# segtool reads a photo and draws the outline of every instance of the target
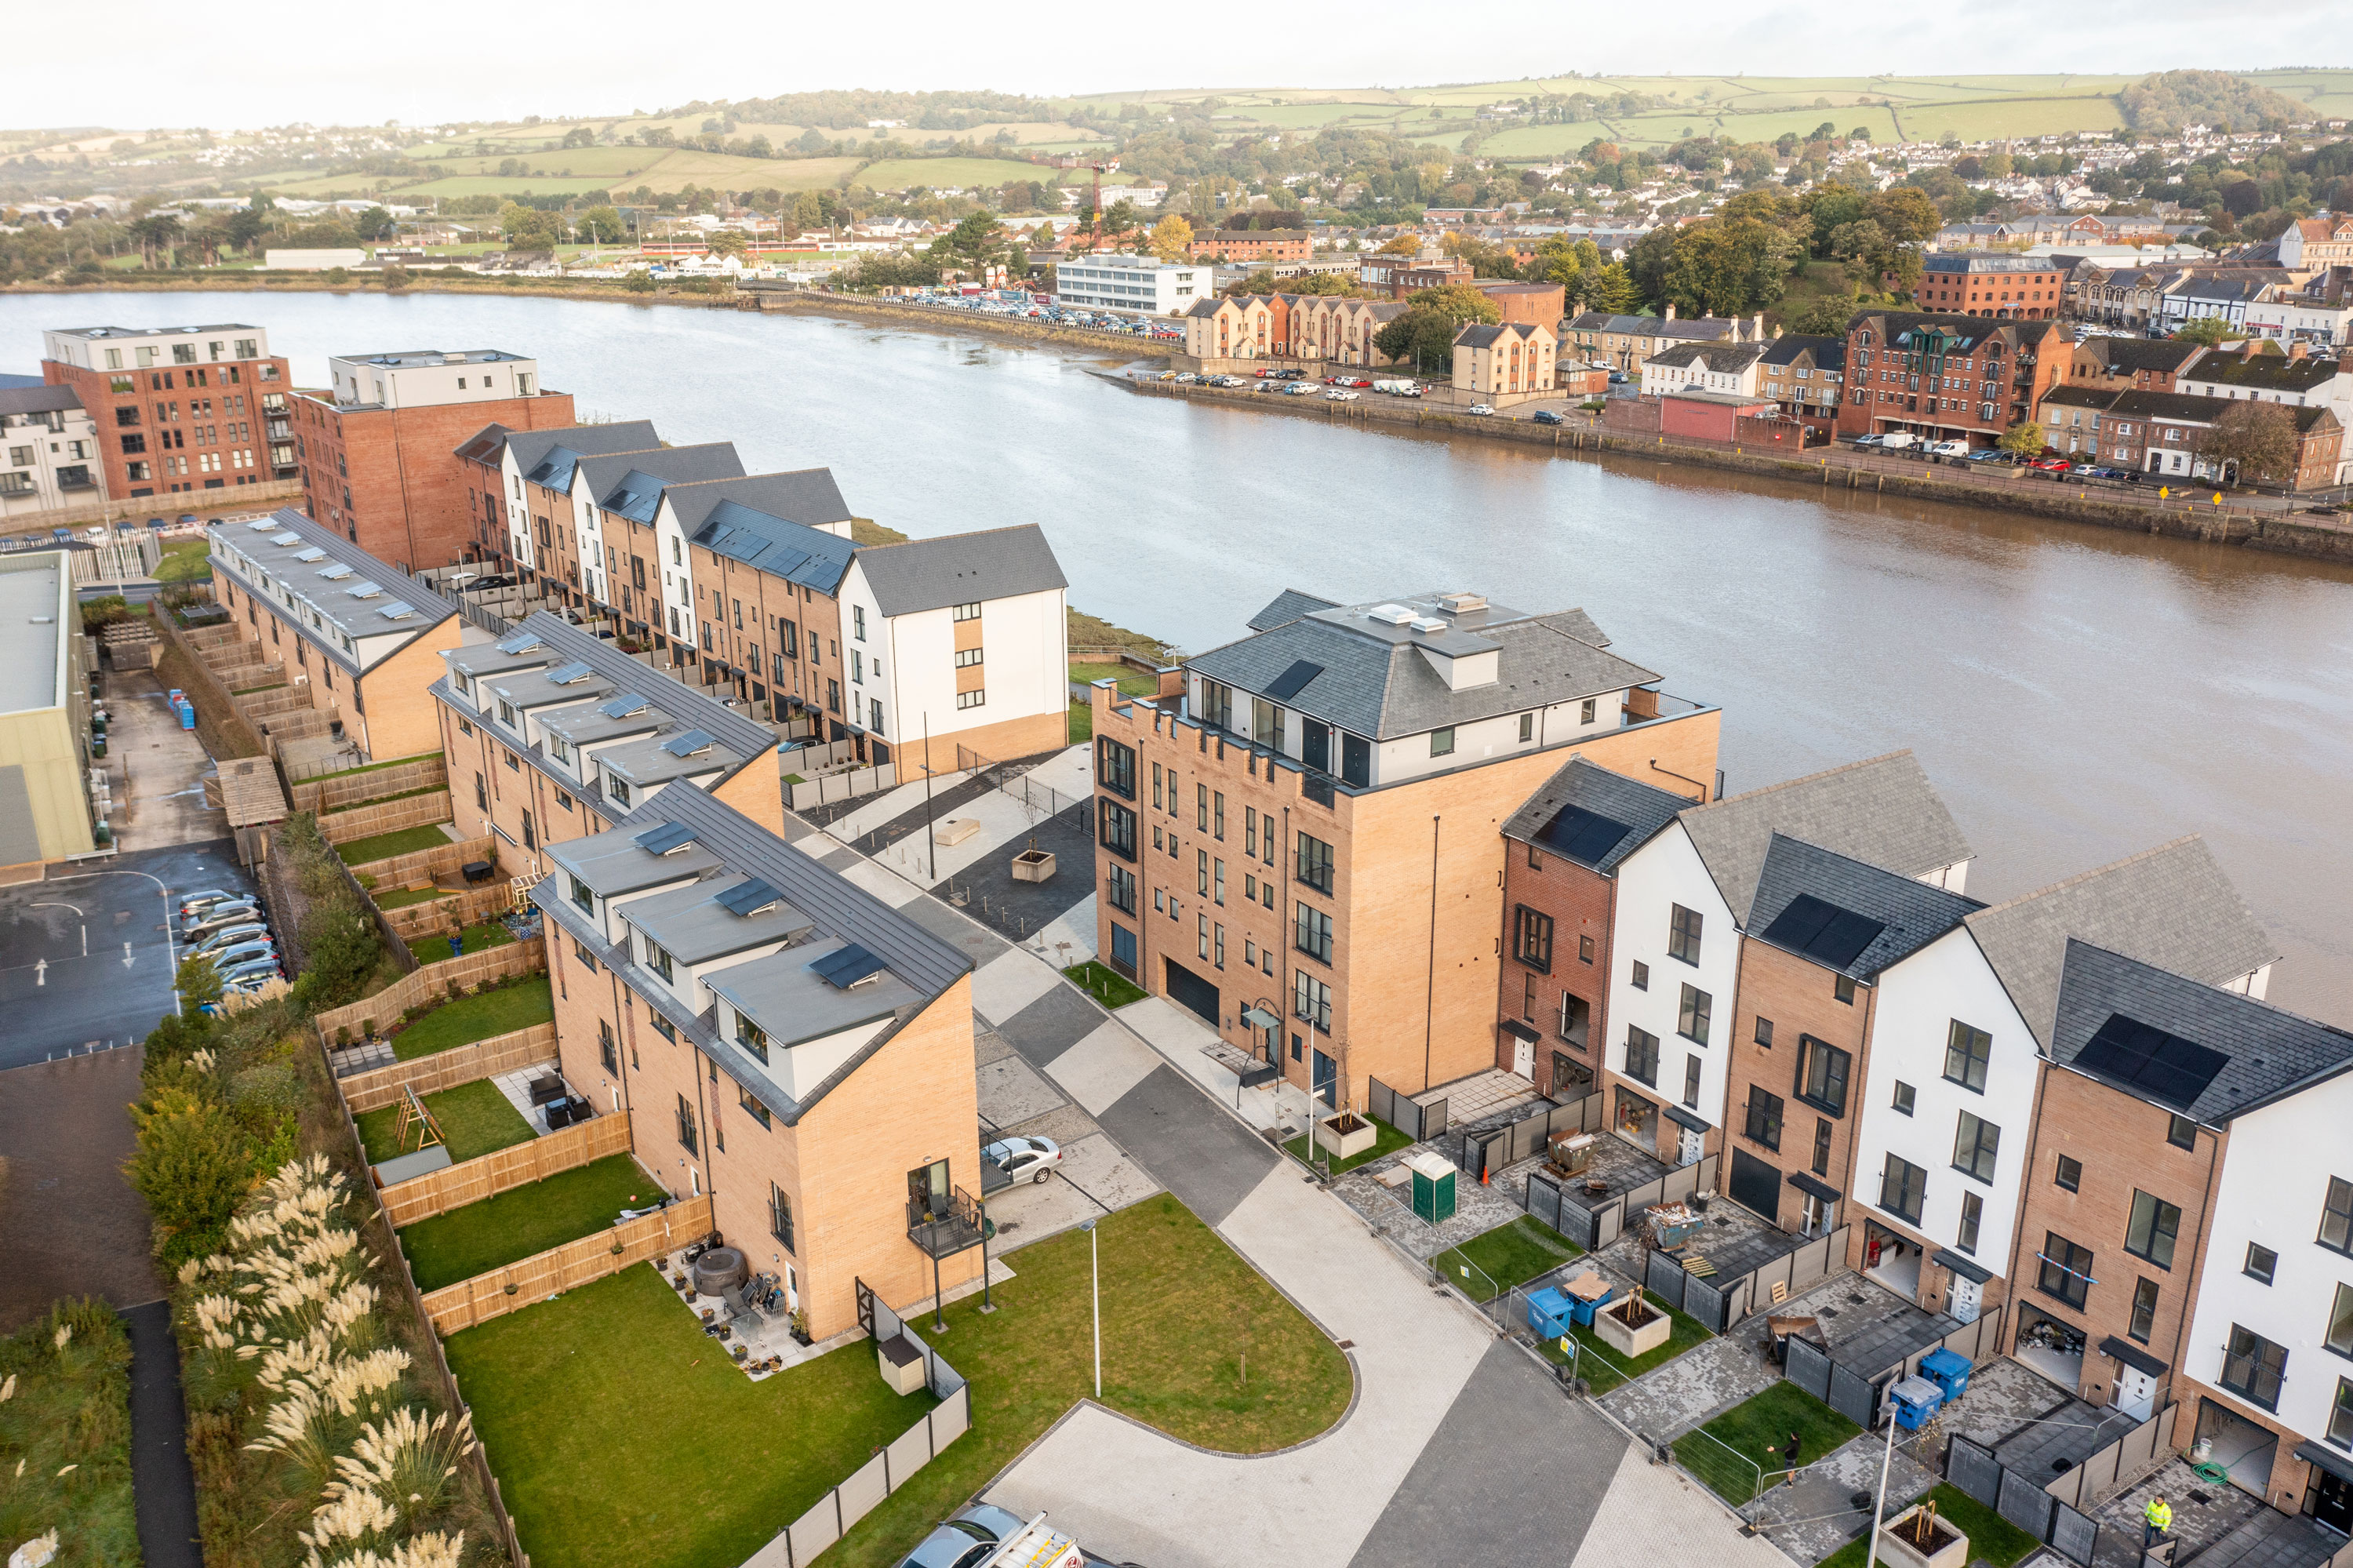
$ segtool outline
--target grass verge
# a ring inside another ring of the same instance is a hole
[[[436,825],[427,824],[349,842],[338,846],[338,853],[347,865],[360,865],[445,845],[453,842]]]
[[[181,582],[210,579],[211,572],[208,560],[209,541],[203,538],[191,538],[165,542],[154,576],[159,582]]]
[[[1621,1358],[1589,1328],[1571,1326],[1571,1340],[1580,1347],[1578,1374],[1587,1380],[1590,1393],[1599,1397],[1715,1336],[1697,1320],[1678,1310],[1669,1309],[1672,1329],[1668,1341],[1629,1361]],[[1540,1341],[1539,1351],[1554,1363],[1565,1363],[1569,1358],[1562,1352],[1556,1340]]]
[[[471,954],[512,943],[517,938],[502,923],[490,920],[463,927],[461,935],[461,953]],[[427,937],[413,939],[406,944],[420,965],[427,965],[457,956],[450,953],[447,933],[438,933]]]
[[[1068,743],[1074,745],[1091,741],[1092,736],[1091,706],[1087,703],[1073,701],[1069,707]]]
[[[365,764],[329,773],[311,776],[299,782],[315,783],[329,779],[346,778],[400,767],[442,754],[426,753]]]
[[[1334,1175],[1343,1174],[1409,1146],[1413,1140],[1400,1130],[1377,1118],[1366,1116],[1376,1129],[1376,1140],[1370,1148],[1352,1156],[1333,1160],[1330,1169]],[[1313,1156],[1307,1137],[1303,1135],[1290,1140],[1283,1146],[1287,1152],[1304,1162],[1312,1162]]]
[[[552,991],[548,978],[542,973],[512,984],[446,1003],[418,1017],[391,1038],[397,1060],[412,1060],[554,1020]]]
[[[478,1276],[611,1226],[622,1208],[648,1204],[660,1190],[627,1153],[613,1155],[404,1227],[398,1234],[420,1291],[429,1291]]]
[[[1451,1285],[1480,1303],[1583,1255],[1583,1249],[1532,1216],[1525,1214],[1434,1256],[1430,1264]]]
[[[2031,1536],[1948,1482],[1937,1485],[1928,1495],[1939,1516],[1968,1537],[1970,1561],[1992,1563],[1992,1568],[2010,1568],[2038,1545]],[[1846,1544],[1821,1561],[1818,1568],[1863,1568],[1868,1550],[1867,1535]]]
[[[1676,1457],[1689,1470],[1736,1508],[1753,1500],[1762,1477],[1767,1486],[1779,1484],[1775,1473],[1790,1468],[1786,1446],[1794,1433],[1799,1444],[1799,1464],[1819,1460],[1860,1434],[1861,1427],[1785,1379],[1704,1424],[1699,1430],[1706,1436],[1688,1436],[1676,1443]]]
[[[1103,1404],[1187,1442],[1227,1452],[1262,1453],[1299,1443],[1328,1428],[1347,1409],[1352,1373],[1345,1355],[1244,1261],[1173,1198],[1163,1193],[1105,1218],[1095,1229],[1102,1250]],[[947,1307],[948,1332],[926,1337],[972,1383],[974,1427],[859,1524],[829,1553],[836,1568],[889,1568],[1081,1398],[1092,1396],[1088,1237],[1075,1231],[1022,1248],[1010,1259],[1019,1277],[994,1291],[997,1312],[983,1317],[976,1295]]]
[[[61,1540],[58,1563],[133,1568],[142,1561],[133,1507],[130,1457],[129,1341],[114,1311],[100,1300],[90,1298],[60,1302],[10,1338],[0,1339],[0,1380],[15,1383],[13,1396],[0,1403],[0,1454],[14,1459],[0,1473],[0,1552],[7,1552],[53,1529]],[[70,1330],[63,1346],[56,1342],[59,1330]]]
[[[1107,1007],[1115,1010],[1144,999],[1145,991],[1107,966],[1095,959],[1069,967],[1062,971],[1067,978]]]
[[[438,1126],[452,1160],[461,1162],[533,1139],[535,1132],[492,1081],[485,1079],[420,1097]],[[410,1150],[404,1151],[399,1136],[400,1106],[396,1104],[360,1115],[356,1119],[369,1163],[375,1164],[415,1149],[413,1132]]]
[[[1069,666],[1071,681],[1087,683],[1108,678],[1114,679],[1121,693],[1129,695],[1154,695],[1157,690],[1157,677],[1127,665],[1114,662],[1072,662]]]

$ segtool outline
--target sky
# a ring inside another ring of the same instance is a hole
[[[827,88],[977,89],[1057,95],[1150,88],[1399,87],[1567,72],[1788,75],[2129,73],[2188,67],[2236,69],[2352,63],[2353,0],[2080,0],[2058,26],[2045,0],[1986,0],[1963,7],[1828,5],[1766,0],[1681,0],[1669,17],[1644,6],[1531,0],[1359,0],[1307,30],[1254,28],[1221,7],[1084,6],[1077,28],[990,16],[987,7],[905,0],[879,14],[842,5],[665,10],[636,0],[406,0],[396,6],[247,0],[230,19],[184,0],[113,0],[110,5],[28,5],[10,22],[10,52],[20,64],[0,94],[0,123],[10,127],[353,124],[601,114]]]

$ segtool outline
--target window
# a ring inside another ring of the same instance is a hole
[[[1625,1074],[1651,1087],[1656,1087],[1660,1042],[1657,1037],[1640,1028],[1630,1024],[1625,1049]]]
[[[1795,1091],[1798,1097],[1836,1116],[1843,1116],[1848,1076],[1852,1059],[1850,1054],[1808,1035],[1801,1035]]]
[[[575,937],[573,943],[575,959],[592,973],[596,971],[599,967],[596,959],[583,940]]]
[[[1632,962],[1630,973],[1630,983],[1634,989],[1647,991],[1649,984],[1650,971],[1647,964],[1640,960]]]
[[[1597,711],[1597,698],[1587,698],[1582,701],[1580,708],[1580,725],[1590,725],[1596,722]]]
[[[768,1107],[757,1100],[739,1082],[736,1086],[739,1108],[745,1112],[751,1118],[765,1128],[772,1126],[772,1117]]]
[[[2133,1340],[2145,1343],[2150,1340],[2159,1296],[2159,1287],[2157,1281],[2144,1277],[2137,1282],[2127,1326],[2127,1333]]]
[[[1712,1004],[1711,995],[1686,983],[1682,985],[1678,1019],[1678,1032],[1684,1037],[1703,1045],[1708,1044]]]
[[[1751,1084],[1744,1125],[1744,1136],[1769,1150],[1778,1151],[1779,1148],[1784,1108],[1782,1098],[1767,1091],[1759,1085]]]
[[[1114,864],[1110,867],[1108,881],[1107,896],[1113,907],[1132,915],[1136,913],[1137,883],[1134,874],[1124,866]]]
[[[2340,1282],[2336,1287],[2324,1343],[2330,1351],[2353,1357],[2353,1287]]]
[[[1856,992],[1856,983],[1850,976],[1839,975],[1834,979],[1834,997],[1840,1003],[1852,1006]]]
[[[1595,948],[1594,939],[1588,935],[1580,935],[1578,941],[1578,958],[1580,962],[1590,966],[1594,961],[1595,956]]]
[[[1433,758],[1451,755],[1455,748],[1455,731],[1452,726],[1431,731],[1430,736],[1430,755]]]
[[[978,620],[981,615],[981,605],[977,602],[955,605],[952,609],[952,621],[961,621]]]
[[[1283,709],[1279,705],[1261,699],[1252,698],[1252,739],[1255,744],[1272,749],[1280,749],[1283,723]]]
[[[1703,916],[1675,904],[1671,906],[1670,932],[1668,948],[1671,957],[1695,967],[1699,961]]]
[[[2054,1184],[2064,1191],[2076,1192],[2080,1190],[2083,1165],[2079,1160],[2061,1154],[2056,1160],[2054,1174]]]
[[[646,966],[659,975],[666,981],[675,983],[671,955],[649,939],[643,939]]]
[[[2274,1282],[2278,1255],[2275,1251],[2250,1242],[2242,1272],[2247,1277],[2267,1286]]]
[[[676,1029],[659,1012],[649,1012],[649,1022],[656,1032],[673,1044],[677,1042]],[[635,1053],[633,1045],[633,1066],[636,1065]]]
[[[956,651],[954,656],[954,667],[960,668],[978,667],[984,663],[984,650],[979,648]]]
[[[618,1072],[617,1042],[610,1022],[600,1019],[598,1024],[600,1060],[606,1072],[615,1074]]]
[[[1519,961],[1540,972],[1549,973],[1551,966],[1555,924],[1554,917],[1523,905],[1515,906],[1513,952]]]
[[[1304,970],[1294,970],[1293,1016],[1313,1024],[1319,1031],[1329,1033],[1330,1025],[1330,988]]]
[[[2189,1118],[2175,1114],[2169,1118],[2167,1139],[2170,1145],[2187,1150],[2195,1148],[2197,1124]]]
[[[2340,1447],[2353,1447],[2353,1382],[2340,1378],[2327,1426],[2326,1435],[2328,1441]]]
[[[1772,1049],[1775,1025],[1771,1020],[1759,1016],[1754,1020],[1753,1038],[1756,1044],[1766,1049]]]
[[[1696,1109],[1699,1106],[1703,1075],[1703,1058],[1696,1055],[1691,1055],[1686,1058],[1685,1080],[1683,1101],[1684,1107]]]
[[[1099,837],[1106,849],[1131,861],[1137,857],[1137,818],[1134,811],[1108,798],[1099,798]]]
[[[1980,1234],[1983,1208],[1982,1196],[1973,1192],[1963,1193],[1959,1224],[1956,1243],[1957,1248],[1963,1253],[1975,1254]]]
[[[1916,1092],[1914,1086],[1896,1080],[1893,1087],[1892,1108],[1899,1114],[1908,1117],[1915,1115]]]
[[[973,709],[985,705],[985,690],[976,690],[956,694],[956,707],[960,710]],[[829,680],[828,685],[829,694],[838,694],[838,687]]]
[[[866,641],[866,621],[864,606],[852,606],[853,622],[853,636],[856,641]],[[738,623],[740,626],[740,600],[738,606]]]
[[[2047,1233],[2037,1282],[2039,1290],[2079,1309],[2084,1306],[2091,1281],[2089,1271],[2093,1264],[2093,1253],[2054,1232]]]
[[[678,1140],[691,1157],[699,1154],[698,1128],[693,1106],[686,1096],[680,1094],[677,1097],[676,1114]]]
[[[2126,1244],[2126,1251],[2165,1268],[2170,1268],[2180,1219],[2179,1208],[2145,1192],[2135,1191]]]
[[[1997,1168],[2000,1128],[1964,1110],[1958,1115],[1952,1163],[1955,1168],[1978,1181],[1991,1183]]]
[[[737,1010],[734,1014],[734,1042],[765,1064],[768,1060],[768,1038],[765,1032]]]
[[[1223,683],[1205,679],[1202,683],[1202,698],[1201,712],[1197,715],[1203,724],[1220,729],[1231,730],[1232,688]]]
[[[1946,1079],[1980,1094],[1984,1092],[1990,1042],[1990,1034],[1955,1019],[1950,1022],[1944,1075]]]
[[[1891,1153],[1883,1169],[1879,1207],[1915,1225],[1920,1220],[1925,1195],[1926,1171]]]
[[[2287,1350],[2234,1323],[2230,1331],[2220,1383],[2222,1387],[2249,1400],[2266,1411],[2276,1410]]]
[[[1519,716],[1518,740],[1525,744],[1533,739],[1534,714],[1525,713]]]
[[[795,1252],[793,1219],[789,1200],[780,1188],[771,1181],[768,1205],[771,1234],[786,1252]]]
[[[1326,964],[1332,962],[1332,922],[1329,915],[1302,901],[1296,906],[1294,943],[1298,949]]]
[[[2343,1179],[2333,1177],[2328,1181],[2317,1241],[2319,1245],[2342,1252],[2353,1252],[2353,1185]]]
[[[1303,884],[1328,895],[1334,892],[1333,846],[1307,833],[1298,834],[1295,876]]]
[[[594,914],[594,896],[592,889],[577,874],[568,874],[571,901],[585,913]]]

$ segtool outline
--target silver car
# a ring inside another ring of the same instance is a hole
[[[998,1166],[1011,1181],[1048,1181],[1064,1156],[1054,1141],[1044,1138],[1016,1135],[991,1143],[982,1150],[983,1157]]]

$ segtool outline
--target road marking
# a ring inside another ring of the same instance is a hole
[[[123,944],[124,955],[121,960],[126,969],[134,964],[134,958],[130,941],[126,940]]]
[[[37,961],[35,968],[37,981],[37,986],[45,986],[47,960],[44,959]]]

